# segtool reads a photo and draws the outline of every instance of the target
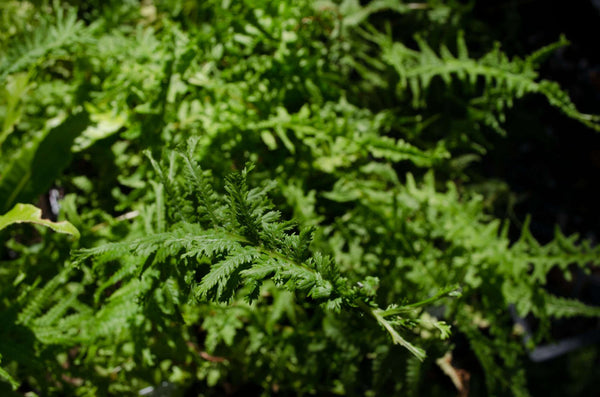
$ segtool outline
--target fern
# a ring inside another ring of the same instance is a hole
[[[465,333],[469,339],[470,345],[482,366],[485,372],[485,380],[488,391],[505,390],[510,390],[511,394],[515,396],[529,396],[526,386],[526,382],[520,361],[515,361],[510,355],[514,356],[514,352],[509,352],[506,346],[502,346],[502,349],[495,345],[493,340],[488,339],[476,328],[465,324],[465,326],[461,328],[461,332]],[[515,345],[510,347],[515,350]]]
[[[500,50],[499,46],[478,59],[470,58],[463,33],[457,36],[457,54],[453,54],[446,46],[442,45],[438,54],[420,36],[414,37],[419,50],[413,50],[398,42],[391,42],[382,36],[377,36],[383,50],[383,58],[397,71],[399,78],[398,89],[411,91],[413,106],[417,108],[423,106],[426,94],[434,79],[439,78],[448,86],[455,80],[473,89],[481,82],[486,89],[483,97],[473,99],[472,105],[477,106],[481,102],[499,115],[501,122],[504,117],[504,109],[513,106],[513,100],[528,94],[539,94],[544,96],[551,105],[559,109],[568,116],[600,132],[600,116],[584,114],[578,111],[566,92],[562,90],[557,83],[545,80],[540,80],[536,68],[539,61],[551,51],[568,43],[562,36],[560,41],[544,48],[522,60],[518,58],[510,59]],[[494,118],[493,125],[500,125]]]
[[[13,390],[17,389],[19,385],[19,382],[9,374],[6,370],[1,367],[0,368],[0,377],[4,380],[9,382]],[[2,356],[0,353],[0,365],[2,362]]]
[[[91,28],[84,26],[83,22],[77,19],[77,11],[73,8],[64,9],[55,2],[53,9],[55,15],[42,17],[39,24],[31,34],[24,34],[20,41],[16,41],[0,59],[0,82],[4,81],[8,75],[27,69],[33,66],[42,64],[49,57],[60,57],[74,52],[83,45],[90,44],[92,40],[90,34]]]
[[[218,211],[212,211],[212,218],[218,221],[205,230],[199,224],[179,223],[167,232],[148,236],[131,241],[109,244],[95,248],[77,251],[74,262],[80,264],[89,258],[94,257],[98,265],[128,254],[146,257],[161,251],[161,258],[180,255],[184,258],[194,258],[211,261],[210,270],[193,289],[194,296],[200,300],[219,301],[230,301],[243,284],[252,286],[246,297],[251,301],[258,296],[261,285],[267,280],[271,279],[291,292],[303,294],[326,307],[336,310],[343,308],[363,311],[370,314],[392,336],[392,341],[405,347],[422,360],[426,356],[421,349],[415,347],[399,334],[387,317],[397,318],[400,313],[410,310],[391,312],[375,308],[371,299],[361,288],[351,287],[348,280],[342,276],[332,260],[317,253],[311,254],[306,250],[310,242],[309,233],[294,234],[289,231],[290,225],[279,220],[279,213],[274,211],[267,197],[267,192],[274,186],[270,183],[261,188],[248,189],[247,184],[248,168],[239,173],[233,174],[227,179],[225,200],[211,193],[200,196],[203,201],[208,197],[215,202],[204,203],[204,208],[219,208],[223,203],[227,203],[227,211],[218,215],[222,218],[216,218]],[[212,191],[204,178],[200,184],[198,175],[206,176],[195,164],[190,171],[189,154],[180,154],[189,170],[185,175],[208,192]],[[447,294],[451,290],[446,290],[437,297]],[[164,171],[158,169],[158,173],[164,175]],[[139,267],[142,262],[135,261]]]
[[[221,261],[211,267],[210,271],[202,280],[197,289],[197,296],[206,298],[214,296],[217,300],[229,300],[233,295],[237,287],[240,271],[249,266],[259,258],[258,252],[252,248],[248,249],[240,248],[227,253],[232,256],[231,257]]]
[[[422,369],[423,363],[415,359],[411,358],[407,360],[406,377],[406,383],[408,391],[408,396],[419,396],[419,387],[421,382],[422,376]]]
[[[597,263],[600,256],[599,248],[590,246],[588,242],[579,242],[577,236],[566,237],[557,229],[555,239],[544,246],[533,237],[526,221],[519,240],[511,244],[507,236],[508,224],[489,219],[483,210],[483,200],[480,196],[462,197],[454,184],[448,183],[446,192],[438,191],[432,172],[427,175],[423,184],[419,186],[412,175],[407,175],[405,184],[401,184],[383,167],[364,167],[353,175],[340,179],[327,197],[336,201],[356,204],[344,226],[345,239],[353,244],[355,235],[375,241],[370,249],[390,264],[379,286],[380,294],[389,291],[389,299],[393,300],[397,289],[396,280],[402,277],[405,282],[413,283],[416,290],[429,289],[433,286],[461,284],[464,303],[477,296],[476,305],[472,311],[463,306],[448,310],[450,317],[456,316],[456,324],[469,340],[472,348],[485,370],[488,392],[493,393],[510,389],[515,396],[527,394],[521,360],[517,358],[523,349],[519,340],[507,330],[511,321],[505,310],[499,312],[491,308],[515,305],[521,317],[532,314],[542,322],[534,340],[540,340],[551,319],[569,316],[599,316],[598,309],[579,302],[554,296],[545,291],[546,276],[551,269],[557,268],[567,272],[570,265],[577,264],[583,268]],[[348,257],[354,258],[350,244],[349,253],[336,251],[341,263],[345,264]],[[421,244],[413,243],[424,240],[436,243]]]
[[[549,316],[557,318],[562,318],[578,316],[595,317],[600,317],[600,308],[587,305],[579,301],[572,299],[568,299],[557,297],[549,294],[546,298],[546,306]]]
[[[65,283],[67,270],[63,270],[60,275],[54,278],[43,287],[40,291],[35,294],[35,297],[30,298],[28,303],[19,314],[19,323],[27,324],[34,320],[41,312],[50,300],[50,297],[54,294],[61,284]]]
[[[558,269],[568,277],[574,265],[585,271],[599,262],[600,248],[558,231],[548,244],[538,242],[525,222],[519,239],[510,238],[511,225],[490,215],[496,211],[494,196],[473,193],[484,176],[475,163],[490,145],[483,126],[502,132],[507,114],[527,95],[536,94],[567,115],[598,130],[598,117],[581,114],[559,86],[542,78],[538,67],[552,52],[568,43],[562,38],[522,59],[509,57],[498,45],[482,56],[472,56],[460,29],[483,31],[476,43],[487,49],[494,33],[473,20],[472,6],[454,2],[402,3],[395,1],[320,1],[186,2],[168,0],[157,2],[80,3],[80,11],[58,2],[35,9],[31,2],[10,1],[0,5],[0,18],[8,28],[0,32],[0,77],[14,97],[1,100],[0,213],[11,209],[15,202],[30,202],[65,193],[58,217],[66,215],[81,232],[80,247],[69,257],[70,244],[38,227],[2,229],[0,309],[4,320],[0,333],[2,391],[20,382],[25,393],[45,395],[132,395],[162,392],[163,381],[176,393],[237,394],[256,388],[267,394],[352,395],[448,394],[451,382],[432,382],[443,376],[434,364],[453,356],[466,367],[474,394],[527,395],[526,352],[549,337],[553,318],[598,317],[598,308],[549,293],[547,274]],[[537,319],[525,345],[512,314]],[[159,162],[154,158],[165,148],[173,148]]]
[[[198,139],[190,139],[187,151],[183,152],[181,156],[184,162],[184,169],[187,174],[187,179],[190,183],[188,191],[188,197],[196,199],[192,202],[197,205],[197,211],[201,221],[205,216],[209,222],[213,224],[218,224],[218,220],[220,209],[214,204],[218,202],[218,198],[213,190],[210,180],[210,174],[199,169],[196,165],[194,159],[194,155],[198,143]],[[157,169],[156,164],[154,169]]]

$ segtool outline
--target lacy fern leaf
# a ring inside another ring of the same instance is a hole
[[[226,196],[224,200],[214,193],[205,173],[192,163],[189,152],[180,154],[187,171],[182,182],[204,190],[195,197],[202,203],[203,213],[199,219],[210,223],[205,226],[183,222],[174,223],[169,231],[127,241],[77,251],[74,256],[75,263],[80,265],[90,258],[95,258],[95,268],[124,255],[149,258],[145,261],[121,261],[127,266],[135,266],[138,270],[120,270],[100,289],[106,289],[110,284],[120,280],[125,281],[133,274],[144,275],[139,270],[141,266],[147,273],[153,263],[156,271],[164,271],[164,265],[156,266],[171,256],[192,259],[183,263],[188,269],[179,268],[177,272],[191,271],[197,274],[208,264],[208,271],[192,289],[194,297],[200,301],[231,301],[243,286],[251,286],[245,297],[251,301],[257,298],[262,284],[271,279],[277,284],[292,292],[301,294],[327,308],[339,309],[341,305],[351,310],[363,311],[372,315],[392,337],[392,341],[405,347],[422,360],[425,356],[424,350],[414,346],[398,333],[392,324],[373,303],[373,297],[365,294],[361,288],[351,288],[347,279],[343,277],[332,259],[310,250],[311,230],[295,234],[290,231],[291,224],[280,220],[280,216],[268,199],[267,193],[274,187],[274,183],[266,183],[263,187],[250,189],[247,184],[249,169],[230,175],[225,184]],[[177,182],[176,173],[166,173],[150,157],[158,172],[173,187]],[[180,189],[167,188],[166,193],[174,192]],[[227,207],[226,211],[219,210],[224,202]],[[111,296],[111,302],[116,298],[116,293]],[[399,311],[391,317],[399,317]],[[412,310],[407,308],[403,315]]]
[[[38,27],[30,34],[25,34],[21,40],[16,42],[4,56],[0,58],[0,82],[4,81],[7,75],[26,69],[40,62],[46,57],[52,56],[57,57],[73,51],[80,46],[91,42],[90,28],[86,27],[83,22],[77,19],[77,11],[73,8],[64,9],[55,2],[54,13],[42,18]]]
[[[523,60],[518,58],[510,59],[500,50],[499,46],[478,59],[473,59],[469,55],[463,33],[457,35],[457,55],[453,54],[445,45],[440,46],[439,56],[422,37],[415,36],[419,50],[413,50],[398,42],[391,42],[381,36],[379,40],[383,48],[383,57],[396,71],[400,79],[398,86],[399,90],[409,90],[412,95],[414,108],[422,107],[425,102],[426,93],[435,78],[440,78],[447,86],[455,80],[474,89],[477,83],[483,81],[486,88],[484,96],[473,100],[472,104],[484,103],[498,114],[501,120],[504,116],[503,109],[513,106],[513,100],[520,98],[527,94],[542,94],[552,106],[556,107],[568,116],[600,132],[600,116],[585,114],[578,111],[566,92],[562,90],[557,83],[539,79],[536,69],[538,63],[549,51],[566,44],[564,39],[535,53]]]

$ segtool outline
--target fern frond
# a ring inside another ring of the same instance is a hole
[[[385,319],[380,309],[372,310],[372,314],[381,326],[387,330],[392,337],[394,343],[398,344],[405,347],[408,350],[416,357],[421,361],[425,359],[426,355],[424,350],[420,348],[414,346],[401,336],[394,328],[389,321]]]
[[[259,254],[255,248],[251,247],[241,247],[230,251],[227,258],[212,265],[209,273],[204,277],[199,285],[196,293],[198,297],[203,298],[214,297],[214,300],[226,301],[231,299],[239,281],[239,273],[256,260]]]
[[[59,300],[58,303],[51,307],[46,313],[41,316],[34,319],[33,321],[33,325],[35,328],[47,326],[54,324],[64,317],[68,310],[77,302],[78,296],[83,290],[83,286],[79,285],[71,291],[69,295]]]
[[[0,379],[9,382],[13,390],[15,390],[19,387],[20,383],[9,374],[5,369],[0,366]],[[0,353],[0,364],[2,364],[2,356]]]
[[[525,62],[533,66],[537,66],[557,50],[564,47],[569,45],[570,43],[564,35],[560,35],[559,40],[555,42],[538,49],[531,54],[525,58]]]
[[[227,179],[225,187],[228,194],[228,201],[231,218],[236,220],[236,223],[242,235],[248,239],[252,244],[258,244],[264,231],[263,224],[263,217],[265,214],[265,208],[266,200],[265,195],[267,187],[263,190],[256,188],[249,190],[246,182],[249,169],[245,168],[241,173],[232,173]]]
[[[73,257],[75,266],[90,258],[95,257],[99,263],[104,263],[127,254],[133,254],[144,258],[161,249],[166,250],[171,255],[175,255],[181,252],[184,257],[211,257],[219,253],[234,249],[239,246],[239,242],[233,239],[224,231],[201,231],[194,225],[185,224],[180,227],[169,232],[145,236],[128,242],[110,243],[95,248],[78,250]]]
[[[180,187],[175,183],[174,178],[176,163],[176,153],[172,151],[169,155],[169,164],[168,169],[166,172],[153,157],[151,151],[145,151],[144,153],[149,160],[167,194],[171,201],[169,208],[174,208],[174,212],[173,217],[178,221],[187,221],[188,219],[186,211],[186,203],[185,198],[181,191]]]
[[[343,20],[345,25],[350,26],[355,26],[362,23],[372,14],[383,11],[392,11],[403,14],[426,8],[427,8],[427,4],[423,3],[414,3],[406,4],[394,1],[395,0],[375,0],[362,7],[361,8],[357,2],[356,5],[350,3],[355,7],[344,7],[344,11]]]
[[[600,317],[600,307],[592,306],[587,305],[578,300],[558,297],[554,295],[548,294],[545,299],[546,309],[548,315],[557,318],[563,318],[579,316],[590,317]]]
[[[408,391],[408,395],[415,397],[419,396],[419,389],[422,377],[422,369],[423,363],[415,357],[409,357],[406,363],[406,372],[405,377]]]
[[[478,81],[485,81],[485,88],[491,89],[490,93],[484,93],[489,99],[493,99],[493,107],[502,114],[503,108],[512,106],[513,99],[520,98],[527,94],[542,94],[552,106],[556,107],[568,116],[600,132],[600,116],[580,113],[567,93],[556,83],[538,79],[538,74],[535,68],[540,58],[555,48],[566,44],[564,40],[545,48],[523,60],[516,58],[511,60],[502,52],[498,46],[478,60],[469,57],[463,33],[457,37],[458,55],[454,55],[447,47],[442,45],[438,55],[420,36],[415,38],[419,50],[411,50],[401,43],[379,40],[383,45],[383,58],[394,67],[400,78],[399,89],[408,90],[413,94],[413,107],[421,107],[424,102],[425,94],[434,79],[439,78],[448,86],[455,80],[474,88]]]
[[[435,149],[427,151],[423,151],[403,140],[395,140],[389,137],[382,136],[378,137],[373,136],[364,142],[373,156],[377,158],[382,158],[396,162],[405,160],[409,160],[419,167],[431,167],[442,160],[450,157],[450,153],[444,148],[443,143],[439,143]]]
[[[77,19],[77,11],[73,8],[64,9],[60,7],[54,7],[54,14],[55,20],[48,16],[42,18],[39,25],[29,36],[25,36],[21,41],[17,41],[5,55],[0,60],[0,83],[9,75],[28,68],[49,56],[55,57],[65,55],[77,50],[83,44],[91,44],[89,30],[82,21]]]
[[[504,366],[499,364],[498,359],[499,352],[493,341],[482,335],[480,331],[471,325],[461,326],[461,331],[465,333],[469,340],[470,345],[481,364],[485,372],[485,380],[488,392],[494,394],[501,391],[505,392],[509,391],[513,395],[523,397],[529,396],[522,370],[518,368],[522,365],[518,362],[504,362]],[[504,349],[509,349],[509,346],[505,346]]]
[[[38,291],[33,291],[28,303],[19,314],[19,323],[24,324],[30,324],[42,311],[46,306],[48,301],[51,301],[51,298],[57,289],[66,282],[69,269],[67,267],[59,274],[46,283],[42,289]]]
[[[196,273],[206,262],[211,263],[209,270],[192,290],[199,300],[220,301],[230,301],[243,285],[252,286],[246,298],[251,301],[257,298],[262,284],[269,279],[293,293],[300,293],[334,311],[343,306],[352,309],[358,309],[372,315],[392,337],[392,341],[403,346],[422,360],[425,356],[424,350],[414,346],[401,336],[395,328],[396,321],[390,317],[399,318],[400,313],[386,313],[371,304],[374,292],[368,294],[361,288],[351,288],[331,257],[309,251],[312,229],[296,234],[290,231],[290,223],[281,221],[279,212],[274,210],[267,194],[274,186],[274,182],[250,189],[247,183],[248,168],[228,177],[225,187],[227,193],[224,200],[228,205],[228,213],[214,212],[205,219],[214,221],[206,229],[200,224],[179,223],[174,225],[170,231],[147,236],[129,241],[108,244],[99,247],[77,251],[73,257],[75,265],[94,257],[98,267],[110,260],[129,255],[145,258],[145,261],[121,261],[123,265],[144,270],[137,272],[142,276],[151,264],[166,262],[169,257],[180,258],[195,258],[203,261],[200,267],[198,261],[184,262],[182,266],[192,266],[187,270]],[[138,310],[131,302],[130,292],[123,292],[123,287],[109,297],[109,301],[120,300],[119,296],[129,296],[122,313],[115,313],[115,317],[124,321]],[[189,163],[190,176],[199,187],[208,188],[207,174],[197,174],[197,166]],[[121,269],[101,289],[116,281],[132,275],[133,271]],[[208,207],[215,208],[222,199],[211,193],[199,199],[212,201]],[[164,171],[161,176],[173,184],[178,183],[174,175],[166,176]],[[126,290],[130,291],[131,284],[139,284],[133,279],[127,285]],[[187,154],[183,161],[188,162],[191,158]],[[401,314],[406,315],[411,309],[407,308]],[[110,310],[112,303],[104,309]],[[232,219],[220,219],[227,216]]]
[[[84,340],[95,340],[109,335],[118,336],[122,331],[127,332],[130,325],[135,319],[137,315],[142,313],[142,306],[139,301],[140,297],[150,289],[151,285],[147,280],[132,279],[122,287],[115,291],[108,299],[106,304],[98,311],[94,315],[82,329],[89,333],[80,337]]]
[[[94,300],[97,304],[100,300],[101,296],[106,289],[116,284],[116,283],[126,279],[130,277],[134,274],[140,274],[144,272],[136,272],[137,269],[136,266],[123,265],[121,268],[116,271],[105,281],[98,286],[94,294]]]
[[[218,214],[220,205],[218,196],[214,191],[210,181],[210,173],[201,169],[194,160],[194,156],[197,140],[191,139],[188,142],[188,149],[184,152],[179,153],[184,162],[184,167],[186,178],[189,182],[189,192],[194,195],[198,206],[197,211],[201,219],[206,218],[214,225],[219,224],[221,216]]]

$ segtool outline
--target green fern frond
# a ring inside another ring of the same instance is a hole
[[[9,382],[13,390],[15,390],[19,387],[20,383],[8,373],[5,369],[0,366],[0,379]],[[0,353],[0,364],[2,364],[2,356]]]
[[[498,356],[509,355],[519,346],[513,343],[509,345],[505,345],[499,350],[500,344],[486,337],[475,327],[471,325],[466,325],[460,328],[469,339],[470,346],[481,364],[485,372],[485,380],[488,391],[491,394],[511,392],[509,393],[515,396],[524,397],[529,396],[526,385],[522,365],[519,361],[509,360],[502,360],[506,357],[500,357]]]
[[[419,389],[422,377],[422,369],[423,363],[414,357],[410,357],[406,363],[406,371],[405,375],[406,383],[408,391],[408,395],[416,397],[419,396]]]
[[[130,254],[145,257],[160,250],[168,250],[171,256],[181,252],[184,257],[211,257],[220,253],[235,249],[239,246],[239,242],[223,231],[201,231],[196,225],[184,224],[172,231],[168,232],[145,236],[128,242],[111,243],[89,249],[83,249],[73,253],[74,265],[77,265],[90,258],[94,257],[98,263],[105,263],[125,255]]]
[[[395,162],[406,160],[410,160],[414,164],[419,167],[431,167],[442,160],[450,157],[450,153],[446,151],[442,141],[432,150],[424,151],[402,140],[395,140],[391,138],[383,136],[377,137],[373,136],[364,141],[369,151],[375,158],[381,158]]]
[[[134,266],[128,265],[124,265],[116,271],[105,281],[98,286],[94,294],[94,302],[98,303],[102,295],[106,289],[110,287],[123,280],[127,279],[136,273],[141,275],[144,271],[139,272],[135,272],[138,270],[134,264]]]
[[[115,291],[108,299],[106,304],[91,318],[86,326],[81,327],[90,334],[85,336],[86,339],[93,340],[110,335],[117,336],[122,332],[128,332],[128,325],[132,323],[137,315],[142,313],[142,308],[138,298],[148,291],[151,285],[147,280],[132,279],[122,287]]]
[[[543,62],[557,50],[564,47],[569,45],[570,43],[564,35],[560,35],[559,40],[555,42],[538,49],[529,55],[525,58],[525,62],[533,66],[537,66]]]
[[[237,288],[239,280],[239,273],[243,270],[248,267],[258,258],[259,254],[253,247],[240,247],[230,251],[228,257],[224,260],[212,265],[209,273],[204,277],[199,285],[196,293],[199,298],[205,298],[214,297],[213,300],[226,301],[230,299]]]
[[[19,71],[28,69],[33,65],[38,64],[48,57],[56,57],[74,53],[82,44],[91,44],[90,28],[86,27],[82,21],[77,19],[77,11],[73,8],[64,9],[58,6],[54,6],[54,15],[46,16],[41,19],[40,24],[31,34],[23,37],[21,41],[16,41],[9,51],[0,59],[0,82],[4,81],[6,76]]]
[[[579,316],[590,317],[600,317],[600,307],[587,305],[578,300],[558,297],[557,296],[548,294],[545,298],[545,304],[548,315],[557,318],[563,318]]]
[[[44,285],[42,289],[38,291],[33,290],[29,297],[27,305],[23,308],[19,314],[19,323],[24,324],[29,324],[36,319],[46,306],[48,302],[53,300],[51,298],[58,288],[66,282],[69,269],[63,269],[60,274],[54,277]]]
[[[110,296],[108,306],[103,310],[108,310],[125,296],[126,308],[113,316],[124,321],[138,310],[131,300],[130,292],[120,290],[131,291],[131,285],[143,282],[147,269],[154,264],[167,262],[169,257],[197,260],[181,263],[196,275],[210,263],[210,269],[192,289],[195,297],[202,301],[230,301],[243,286],[250,286],[246,298],[251,301],[257,298],[261,287],[265,281],[271,279],[278,285],[292,292],[301,294],[335,311],[342,306],[363,311],[372,315],[392,337],[393,342],[405,347],[420,359],[425,357],[424,351],[414,346],[399,334],[395,327],[394,318],[399,318],[399,313],[386,314],[371,303],[373,297],[361,288],[351,288],[348,281],[330,257],[310,252],[312,229],[297,234],[290,231],[291,224],[280,220],[280,215],[274,208],[267,194],[275,186],[272,182],[256,188],[249,188],[247,183],[248,167],[242,171],[228,176],[225,186],[226,194],[224,200],[213,193],[200,196],[199,201],[211,201],[204,204],[204,208],[219,208],[222,202],[227,202],[227,213],[216,209],[210,214],[205,211],[205,221],[213,220],[205,226],[183,222],[173,225],[170,231],[147,236],[129,241],[108,244],[99,247],[77,251],[73,257],[75,265],[81,265],[86,259],[95,258],[95,268],[117,258],[132,255],[146,259],[133,261],[120,260],[122,264],[136,268],[142,279],[133,279]],[[158,172],[171,184],[186,183],[190,177],[196,186],[211,192],[208,174],[200,172],[197,166],[191,163],[191,155],[181,155],[190,172],[184,179],[178,180],[175,173]],[[100,288],[105,288],[117,280],[124,280],[137,272],[122,269]],[[179,190],[175,189],[164,189],[168,194]],[[100,314],[101,318],[109,319],[108,315]],[[408,314],[409,309],[402,311],[403,315]],[[177,270],[182,273],[186,271],[181,268]],[[160,165],[154,164],[160,171]]]
[[[219,219],[221,218],[220,210],[219,199],[210,182],[210,173],[201,169],[194,160],[195,149],[198,141],[191,138],[188,142],[188,149],[180,154],[184,162],[184,167],[186,179],[190,182],[188,191],[192,194],[198,206],[197,212],[201,220],[206,218],[211,223],[215,225],[220,223]]]
[[[46,326],[57,323],[61,319],[64,317],[68,310],[72,308],[77,301],[79,295],[83,290],[83,286],[77,285],[67,296],[60,299],[57,304],[53,305],[47,312],[33,320],[33,326],[36,328]]]
[[[538,79],[538,74],[535,68],[540,59],[553,49],[566,44],[564,40],[545,48],[523,60],[516,58],[511,60],[497,47],[477,60],[469,57],[463,33],[457,36],[458,55],[454,55],[446,46],[442,45],[438,55],[419,35],[415,38],[419,50],[412,50],[401,43],[379,39],[383,46],[383,58],[394,67],[400,78],[399,89],[411,91],[413,99],[413,106],[418,108],[423,105],[426,93],[434,79],[439,78],[448,86],[455,80],[474,88],[479,81],[485,82],[487,102],[493,99],[492,105],[500,114],[505,107],[511,107],[514,99],[520,98],[527,94],[542,94],[552,106],[556,107],[568,116],[600,132],[600,116],[584,114],[578,111],[568,95],[557,83]]]

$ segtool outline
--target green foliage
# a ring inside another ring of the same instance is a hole
[[[14,389],[30,395],[135,395],[167,383],[173,394],[207,395],[447,395],[455,393],[446,376],[467,372],[473,394],[529,395],[526,352],[550,338],[554,318],[599,317],[599,308],[551,293],[547,275],[600,266],[600,248],[557,230],[553,240],[543,245],[532,236],[527,219],[518,239],[509,237],[510,223],[494,217],[498,187],[484,192],[474,183],[485,179],[476,161],[493,149],[487,135],[504,131],[507,115],[521,111],[521,98],[541,94],[555,111],[598,131],[599,118],[579,112],[564,90],[538,72],[542,61],[568,42],[565,37],[523,58],[504,53],[491,37],[469,30],[469,6],[458,2],[407,3],[391,1],[253,1],[193,2],[184,0],[69,2],[7,1],[0,6],[0,60],[0,214],[0,314],[4,320],[0,326],[1,394]],[[508,308],[537,322],[524,345],[522,331],[513,322]],[[78,241],[17,223],[35,222],[80,237]],[[453,355],[462,367],[439,363]]]
[[[22,222],[34,223],[49,227],[55,231],[61,233],[71,234],[77,238],[79,238],[79,231],[71,224],[65,221],[61,222],[53,222],[41,218],[41,210],[31,205],[25,204],[17,204],[12,210],[5,214],[0,216],[0,231],[12,223],[24,223]]]
[[[415,38],[419,51],[412,50],[401,43],[378,37],[383,49],[382,58],[395,68],[399,76],[398,90],[411,90],[413,107],[421,107],[425,105],[424,92],[427,92],[433,80],[438,77],[448,86],[455,80],[465,85],[467,91],[476,92],[475,87],[483,81],[483,95],[473,98],[468,106],[474,118],[482,117],[482,121],[499,130],[501,123],[505,121],[505,108],[513,106],[514,100],[529,94],[540,94],[546,97],[549,103],[571,117],[598,131],[600,127],[598,116],[583,114],[578,111],[567,94],[554,82],[538,79],[537,69],[540,60],[548,53],[569,43],[564,37],[557,42],[537,51],[524,59],[515,58],[511,60],[501,51],[499,45],[479,59],[470,58],[463,32],[458,32],[456,45],[457,55],[453,54],[445,45],[441,46],[439,56],[420,35]]]
[[[373,286],[365,292],[365,287],[353,288],[341,274],[332,260],[317,253],[311,255],[309,245],[311,241],[310,232],[305,230],[297,234],[290,233],[291,224],[279,220],[280,214],[273,209],[266,196],[267,191],[274,187],[272,183],[260,188],[249,189],[247,185],[247,169],[229,176],[225,185],[227,195],[225,200],[219,200],[200,168],[192,164],[191,153],[181,154],[186,166],[190,168],[183,185],[205,189],[194,193],[201,198],[197,214],[186,214],[184,222],[163,233],[146,236],[135,240],[107,245],[80,251],[75,257],[77,264],[89,257],[97,257],[95,266],[130,253],[143,257],[152,258],[150,262],[132,262],[139,268],[121,271],[125,274],[143,276],[158,260],[164,261],[169,257],[195,258],[201,263],[209,260],[210,268],[197,284],[188,285],[190,295],[184,301],[195,299],[202,301],[231,302],[238,290],[248,285],[245,297],[250,303],[260,297],[262,284],[267,280],[274,280],[276,285],[311,299],[333,311],[359,309],[371,315],[390,333],[393,342],[404,346],[422,360],[425,356],[424,352],[406,341],[393,327],[387,317],[394,318],[400,314],[409,311],[409,307],[401,307],[392,311],[369,307],[374,294]],[[177,272],[188,277],[198,271],[192,261],[190,269],[180,268]],[[170,187],[169,191],[180,191],[184,186],[177,188],[175,179],[167,180]],[[196,222],[207,218],[211,219],[204,229],[199,229]],[[371,284],[373,280],[357,281],[358,286]],[[452,290],[444,290],[436,298],[444,295]],[[164,171],[159,169],[158,174],[164,175]],[[174,167],[172,157],[170,167]],[[174,306],[180,302],[170,302]]]
[[[71,8],[66,10],[55,3],[53,18],[40,17],[39,22],[30,35],[23,32],[18,32],[23,36],[6,48],[0,61],[0,81],[4,81],[11,74],[25,70],[34,71],[36,66],[73,54],[83,46],[90,43],[89,33],[83,22],[77,19],[76,9]],[[22,8],[30,6],[27,2]]]

